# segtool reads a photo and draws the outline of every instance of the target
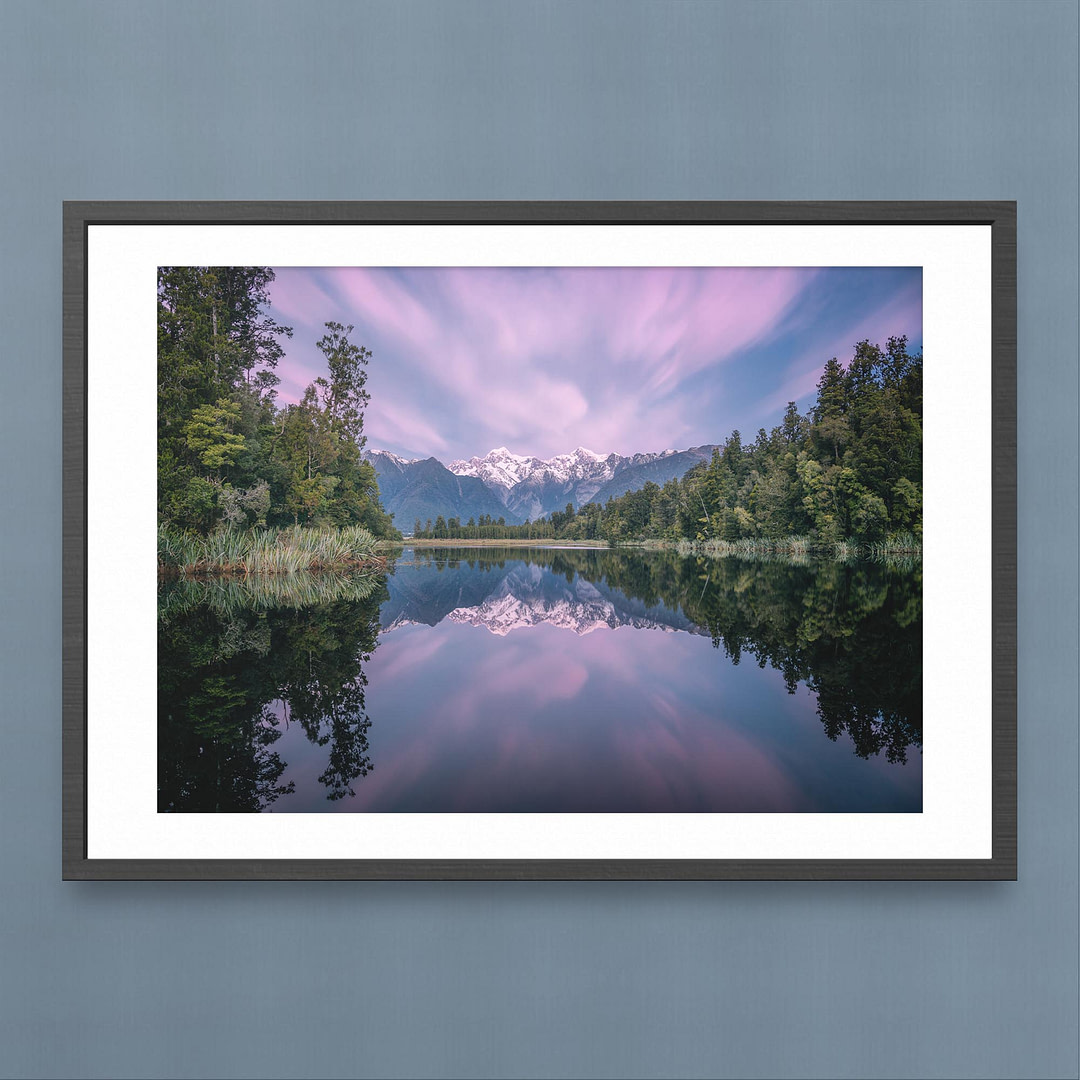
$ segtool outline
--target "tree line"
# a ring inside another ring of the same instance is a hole
[[[520,526],[506,525],[504,521],[443,519],[413,524],[417,538],[552,539],[599,540],[613,544],[641,539],[714,541],[778,540],[797,535],[825,545],[847,540],[866,545],[898,540],[920,545],[922,534],[922,355],[909,353],[907,337],[889,337],[884,349],[865,340],[858,343],[846,368],[834,357],[824,367],[813,406],[805,416],[790,402],[780,424],[745,444],[738,429],[705,461],[691,468],[684,476],[661,485],[652,482],[605,503],[574,506]]]
[[[517,525],[508,525],[502,516],[496,519],[486,514],[470,518],[463,524],[458,517],[445,518],[442,514],[421,524],[420,518],[415,519],[412,536],[417,539],[468,539],[501,540],[552,539],[557,537],[561,519],[565,516],[557,512],[547,517]],[[566,512],[572,516],[574,512],[572,504],[568,504]]]
[[[328,376],[314,379],[298,404],[278,405],[276,387],[280,381],[275,371],[293,329],[279,324],[269,312],[269,286],[275,275],[269,267],[160,267],[158,273],[158,518],[164,526],[204,536],[222,527],[243,529],[267,525],[362,525],[378,537],[400,537],[381,505],[374,467],[362,458],[364,411],[370,396],[365,388],[370,350],[349,340],[354,327],[328,321],[317,345],[327,364]]]

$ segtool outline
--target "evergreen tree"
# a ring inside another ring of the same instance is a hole
[[[379,536],[399,536],[380,504],[375,468],[361,458],[364,407],[369,400],[365,385],[369,350],[348,341],[353,328],[330,322],[318,347],[326,358],[329,376],[317,378],[306,390],[300,404],[277,408],[275,370],[292,329],[279,325],[269,313],[272,269],[264,267],[160,267],[158,275],[158,518],[176,528],[204,533],[218,526],[292,522],[363,525]]]

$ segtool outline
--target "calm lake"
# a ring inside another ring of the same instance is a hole
[[[159,591],[159,811],[181,812],[920,812],[922,804],[922,653],[921,570],[862,562],[809,564],[707,559],[633,550],[442,548],[399,550],[388,573],[373,579],[323,576],[165,583]]]

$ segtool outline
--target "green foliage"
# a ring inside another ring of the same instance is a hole
[[[174,519],[186,521],[195,529],[202,530],[209,528],[215,517],[219,487],[212,482],[197,476],[188,477],[182,488],[169,492],[168,505]]]
[[[325,529],[293,527],[250,530],[226,527],[216,529],[205,536],[178,531],[161,523],[158,529],[158,570],[167,575],[250,574],[286,574],[367,567],[377,571],[383,562],[375,555],[376,539],[365,527],[356,525],[338,529]]]
[[[343,436],[362,449],[365,440],[362,435],[364,410],[370,399],[368,392],[364,389],[367,376],[364,369],[372,355],[370,350],[352,343],[347,338],[355,328],[331,321],[325,324],[327,332],[316,345],[326,358],[330,379],[321,378],[315,379],[323,407],[332,424]]]
[[[182,427],[187,447],[196,457],[201,464],[218,473],[225,465],[233,465],[245,446],[244,436],[233,431],[240,419],[240,405],[221,398],[216,404],[199,406],[192,412],[191,417]]]
[[[224,524],[228,527],[237,527],[260,526],[265,524],[266,515],[270,508],[270,486],[264,479],[249,489],[235,488],[224,484],[218,495],[218,506]]]
[[[277,406],[275,369],[284,352],[281,340],[293,334],[269,315],[269,286],[275,274],[266,267],[162,267],[158,275],[158,519],[179,530],[206,536],[220,527],[239,528],[287,523],[326,526],[362,525],[379,537],[400,538],[389,515],[382,509],[375,470],[361,458],[364,409],[369,399],[365,386],[370,351],[348,340],[353,328],[330,322],[318,346],[327,360],[329,377],[319,377],[308,387],[299,405]]]
[[[530,551],[529,560],[571,580],[575,574],[645,604],[680,612],[710,637],[713,645],[739,664],[749,655],[759,665],[780,671],[790,694],[804,684],[817,694],[818,714],[828,738],[836,740],[847,732],[859,757],[885,756],[890,762],[903,762],[922,742],[922,575],[919,561],[910,557],[914,537],[876,546],[872,559],[846,559],[843,544],[832,548],[833,560],[811,557],[817,548],[809,538],[795,536],[772,540],[686,542],[679,551],[556,549]],[[429,558],[438,569],[466,562],[480,569],[496,570],[518,556],[513,549],[418,550],[416,558]],[[447,612],[461,603],[456,586],[445,599]]]
[[[598,507],[578,508],[577,517],[595,513],[596,536],[615,544],[631,540],[676,540],[730,544],[753,540],[776,541],[793,535],[806,537],[812,548],[831,551],[835,544],[846,544],[849,551],[868,550],[902,534],[922,539],[921,357],[908,354],[906,338],[890,338],[884,351],[864,340],[857,345],[847,370],[835,358],[826,363],[818,387],[817,403],[805,417],[790,402],[781,423],[770,432],[761,429],[752,445],[744,443],[738,430],[704,463],[694,466],[682,478],[659,487],[653,483]],[[576,535],[571,522],[552,514],[556,537]]]
[[[312,747],[320,747],[325,767],[319,777],[329,802],[347,798],[374,766],[369,753],[365,666],[378,645],[378,609],[386,594],[384,577],[294,574],[284,578],[166,582],[160,586],[158,636],[158,808],[160,812],[257,812],[294,793],[294,784],[281,782],[286,766],[275,746],[286,725],[298,724]]]

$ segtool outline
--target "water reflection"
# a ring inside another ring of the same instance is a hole
[[[357,586],[319,578],[322,597],[268,597],[244,586],[169,586],[162,592],[159,655],[160,809],[177,811],[320,810],[415,811],[919,811],[921,796],[921,574],[860,563],[805,566],[687,558],[659,552],[532,549],[405,549],[386,579]]]
[[[378,608],[386,595],[384,580],[358,577],[324,578],[291,575],[287,578],[165,583],[159,595],[159,811],[230,812],[264,810],[295,791],[295,782],[282,778],[287,764],[276,747],[293,724],[322,755],[324,766],[316,778],[326,802],[354,794],[353,784],[372,769],[367,736],[371,723],[366,711],[366,665],[378,644]]]

